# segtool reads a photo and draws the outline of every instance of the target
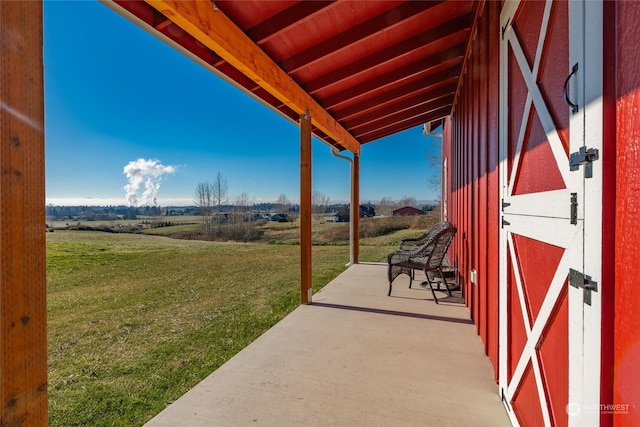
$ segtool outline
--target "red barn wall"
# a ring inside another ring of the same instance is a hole
[[[610,191],[611,186],[605,188],[605,206],[614,206],[614,213],[610,215],[615,221],[615,228],[605,218],[604,229],[605,242],[614,240],[615,253],[609,273],[614,276],[615,293],[605,303],[614,331],[605,338],[613,341],[613,357],[603,353],[603,370],[607,370],[613,378],[612,384],[603,383],[603,396],[607,393],[607,385],[613,388],[612,400],[602,402],[629,406],[627,411],[614,411],[614,426],[637,426],[640,421],[640,288],[638,282],[638,269],[640,261],[640,71],[640,29],[637,24],[640,19],[640,5],[636,2],[613,2],[606,5],[614,10],[605,10],[605,44],[615,48],[604,50],[608,56],[605,61],[605,87],[609,96],[612,90],[616,97],[606,103],[605,141],[616,153],[609,170],[615,170],[614,191]],[[603,324],[603,337],[605,328],[610,331],[610,326]]]
[[[497,381],[498,363],[498,241],[499,233],[498,190],[499,142],[498,138],[499,122],[499,19],[500,11],[498,2],[486,2],[476,27],[453,113],[446,121],[443,133],[443,156],[446,160],[447,166],[444,176],[446,180],[446,217],[459,228],[451,252],[452,262],[459,267],[459,280],[478,333],[484,342],[486,353],[492,362]],[[471,269],[476,270],[476,281],[472,284]]]
[[[603,206],[602,341],[601,403],[605,405],[622,405],[612,414],[602,412],[601,425],[631,426],[640,423],[640,287],[637,282],[637,270],[640,265],[640,107],[640,28],[640,2],[604,2],[604,115],[603,119],[604,153],[602,157],[604,172]],[[444,195],[443,214],[459,228],[450,252],[450,258],[459,269],[459,278],[470,312],[497,376],[498,368],[498,241],[500,224],[498,171],[499,161],[499,28],[500,2],[485,2],[474,32],[474,37],[452,115],[446,120],[443,132]],[[471,282],[471,269],[477,271],[475,284]]]

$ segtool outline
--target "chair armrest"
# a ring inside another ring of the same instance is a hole
[[[393,265],[398,263],[407,262],[410,258],[411,253],[409,251],[403,250],[397,250],[389,253],[387,257],[387,261],[389,265]]]
[[[404,250],[406,250],[412,248],[416,243],[420,241],[420,239],[418,238],[408,238],[400,241],[399,248],[399,249]]]

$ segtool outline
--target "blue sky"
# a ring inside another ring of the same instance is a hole
[[[219,171],[228,182],[230,199],[244,192],[255,202],[273,202],[283,193],[294,204],[299,200],[299,138],[298,127],[103,5],[93,1],[44,1],[45,128],[47,204],[128,204],[125,187],[130,184],[123,168],[139,159],[154,161],[156,173],[150,184],[159,205],[191,205],[198,182],[213,181]],[[384,196],[395,200],[407,195],[423,201],[434,199],[437,195],[427,184],[430,174],[437,173],[429,168],[428,152],[437,153],[439,140],[423,136],[420,126],[362,146],[361,156],[361,202],[377,202]],[[329,196],[331,203],[349,200],[349,163],[332,156],[330,147],[314,138],[312,166],[314,190]],[[144,181],[138,189],[137,204],[144,204]]]

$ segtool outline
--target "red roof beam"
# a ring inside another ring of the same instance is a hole
[[[288,73],[293,73],[301,68],[309,66],[316,61],[324,58],[330,54],[359,42],[381,31],[400,24],[404,21],[443,2],[441,1],[432,1],[428,2],[418,1],[410,1],[381,15],[375,17],[359,25],[326,40],[289,58],[282,60],[279,65]]]
[[[310,94],[330,86],[348,78],[351,78],[369,69],[390,61],[395,60],[404,55],[409,54],[414,50],[423,48],[432,43],[441,41],[444,38],[455,34],[459,32],[468,32],[473,16],[472,14],[467,14],[449,21],[437,27],[421,33],[411,38],[398,43],[338,69],[315,79],[304,84],[304,87]],[[464,38],[469,37],[466,34]]]
[[[413,80],[406,84],[396,87],[391,90],[357,103],[332,110],[332,115],[340,121],[359,116],[380,108],[390,102],[400,100],[409,94],[418,94],[426,92],[451,83],[457,84],[461,70],[460,62],[455,67],[449,68],[439,72],[431,74],[417,80]]]
[[[445,108],[450,109],[454,98],[454,94],[450,94],[436,99],[425,99],[421,102],[415,105],[371,121],[354,127],[349,127],[349,131],[355,135],[361,136],[367,133],[374,132],[381,128],[399,123],[416,116]]]
[[[461,44],[447,50],[417,61],[407,66],[382,76],[375,78],[320,101],[328,111],[357,97],[390,85],[396,84],[400,81],[422,73],[428,73],[432,68],[440,67],[444,64],[452,66],[462,62],[463,56],[466,51],[466,44]]]
[[[425,123],[445,117],[450,113],[451,106],[446,106],[434,111],[423,114],[406,120],[402,122],[397,122],[389,126],[370,133],[359,136],[358,139],[361,143],[367,143],[384,137],[416,126],[422,125]]]
[[[333,1],[301,1],[249,29],[244,32],[258,45],[268,42],[273,37],[288,27],[312,16],[326,7],[334,3]]]
[[[441,98],[447,99],[456,94],[457,84],[450,84],[438,88],[436,90],[414,95],[399,102],[389,103],[382,108],[350,120],[341,121],[341,124],[351,131],[366,124],[389,117],[396,115],[414,107],[421,106],[426,107],[425,103],[438,102],[442,103]]]
[[[164,15],[160,14],[154,9],[147,5],[146,3],[133,0],[115,0],[113,2],[137,18],[149,25],[154,27],[167,18]],[[108,7],[110,7],[108,3],[104,3]]]

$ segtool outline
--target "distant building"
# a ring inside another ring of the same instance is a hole
[[[335,218],[335,222],[349,222],[350,218],[350,205],[346,205],[336,213]],[[360,205],[359,213],[361,218],[366,217],[375,217],[375,209],[371,206]]]
[[[400,208],[393,211],[393,216],[408,216],[421,215],[425,213],[421,210],[410,206],[407,206]]]

